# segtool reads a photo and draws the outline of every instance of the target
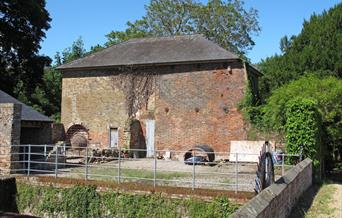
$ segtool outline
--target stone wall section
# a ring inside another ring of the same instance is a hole
[[[284,176],[279,179],[272,185],[264,190],[246,204],[230,217],[233,218],[258,218],[271,217],[284,218],[289,216],[293,207],[294,207],[300,197],[312,184],[312,161],[309,159],[305,159],[287,172]]]
[[[119,134],[119,138],[122,139],[123,137],[125,123],[128,117],[125,106],[125,100],[123,92],[117,87],[113,86],[114,80],[109,76],[98,76],[94,77],[87,77],[63,78],[62,87],[62,114],[61,121],[64,125],[66,131],[73,125],[80,124],[89,130],[89,136],[90,144],[107,148],[109,144],[109,128],[118,128]],[[124,144],[122,140],[119,144],[120,145]]]
[[[19,147],[13,147],[10,145],[16,145],[20,144],[21,119],[21,104],[0,104],[0,146],[1,144],[0,150],[0,154],[3,156],[0,156],[0,173],[8,173],[12,169],[19,168],[20,163],[11,163],[11,161],[19,161]]]

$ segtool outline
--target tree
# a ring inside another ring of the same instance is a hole
[[[67,48],[63,50],[61,59],[63,64],[66,63],[70,62],[79,58],[81,58],[85,56],[86,54],[86,50],[84,47],[84,43],[81,36],[75,41],[73,42],[72,46]]]
[[[312,74],[328,76],[335,76],[342,79],[342,3],[339,3],[334,7],[324,12],[320,15],[313,14],[309,21],[304,21],[301,33],[288,39],[287,37],[282,38],[280,47],[281,47],[283,54],[273,56],[261,61],[259,68],[264,75],[260,82],[261,95],[264,101],[271,95],[272,91],[293,80],[297,79],[301,76],[307,74]]]
[[[255,44],[251,36],[258,33],[260,29],[257,19],[258,17],[257,11],[253,8],[248,11],[243,8],[243,1],[237,0],[228,1],[216,0],[211,0],[205,5],[196,2],[192,0],[151,0],[150,4],[146,6],[146,15],[139,20],[133,23],[127,22],[128,28],[124,31],[113,31],[107,35],[108,40],[107,45],[115,44],[119,42],[133,38],[137,38],[149,36],[170,36],[184,34],[192,34],[196,33],[201,34],[217,43],[223,47],[242,56]]]
[[[322,129],[325,135],[322,141],[326,146],[330,156],[337,158],[336,152],[340,152],[340,157],[342,157],[342,80],[332,76],[328,77],[324,77],[315,75],[306,75],[297,80],[291,82],[274,91],[272,95],[268,100],[266,104],[262,107],[263,119],[262,121],[268,129],[275,130],[280,132],[285,131],[286,123],[289,118],[286,113],[287,103],[296,98],[309,99],[313,99],[316,103],[318,111],[320,114],[322,122]]]
[[[149,5],[145,6],[146,10],[146,16],[143,17],[143,19],[146,30],[155,36],[169,36],[183,34],[190,34],[195,32],[194,20],[195,10],[201,5],[195,3],[191,0],[152,0]]]
[[[108,40],[105,44],[105,46],[109,46],[115,44],[134,38],[141,38],[146,37],[151,35],[146,29],[146,24],[144,20],[140,20],[136,21],[134,23],[128,22],[127,23],[128,28],[124,31],[113,31],[106,35],[106,36]]]
[[[31,100],[31,94],[34,90],[37,84],[42,83],[43,68],[50,63],[50,59],[45,56],[39,56],[38,51],[40,48],[39,42],[45,37],[45,31],[49,29],[51,19],[45,8],[45,0],[27,0],[23,1],[17,0],[2,0],[0,3],[0,84],[0,89],[1,89],[25,102],[30,104]]]
[[[258,16],[257,10],[252,8],[248,11],[243,8],[243,1],[237,0],[232,1],[210,0],[207,5],[200,6],[195,14],[196,32],[203,34],[209,39],[213,40],[224,48],[243,56],[249,50],[254,46],[254,42],[252,39],[252,35],[256,35],[261,31],[257,20]]]
[[[80,36],[70,47],[64,49],[62,53],[57,52],[55,56],[55,64],[44,69],[44,73],[42,77],[42,83],[37,84],[32,94],[31,106],[37,110],[45,114],[50,117],[57,122],[61,121],[60,120],[61,92],[62,84],[62,76],[61,72],[56,70],[55,68],[60,65],[74,60],[85,56],[87,53],[82,39]],[[101,49],[97,46],[91,50]]]

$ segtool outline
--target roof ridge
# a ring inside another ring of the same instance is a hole
[[[197,33],[193,34],[189,34],[177,35],[161,36],[152,36],[132,38],[125,41],[122,42],[138,41],[140,40],[157,39],[170,39],[178,37],[180,38],[193,37],[201,37],[205,38],[203,34]]]
[[[60,70],[87,68],[108,67],[127,65],[135,65],[164,63],[174,63],[200,61],[227,60],[240,59],[237,55],[220,46],[220,45],[201,34],[195,33],[197,34],[174,35],[170,36],[152,36],[148,37],[134,38],[114,44],[97,52],[91,54],[60,66],[56,68]]]

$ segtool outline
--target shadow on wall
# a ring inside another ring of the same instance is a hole
[[[83,126],[84,125],[78,124],[74,124],[76,125],[73,125],[67,130],[66,135],[66,142],[70,144],[72,148],[84,148],[88,146],[88,140],[89,138],[88,129]]]
[[[142,127],[140,120],[134,119],[131,121],[130,128],[130,149],[138,149],[135,151],[133,150],[133,157],[138,158],[142,158],[146,157],[146,142]],[[145,151],[140,151],[140,150],[144,150]]]
[[[0,175],[0,217],[1,215],[2,217],[1,212],[9,212],[18,213],[18,208],[16,202],[17,187],[16,186],[16,179],[13,177],[2,177]]]

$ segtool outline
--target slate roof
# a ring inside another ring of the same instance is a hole
[[[11,96],[4,92],[0,90],[0,103],[12,103],[21,104],[22,106],[21,120],[28,121],[35,121],[52,122],[52,120],[46,116],[38,112],[31,107],[30,107]]]
[[[225,60],[223,61],[239,59],[238,56],[224,49],[215,43],[207,39],[201,35],[185,35],[181,36],[161,37],[147,38],[133,39],[120,43],[114,45],[85,57],[60,66],[56,69],[65,70],[72,69],[93,68],[110,67],[130,65],[142,65],[165,64],[188,62],[205,62]]]

